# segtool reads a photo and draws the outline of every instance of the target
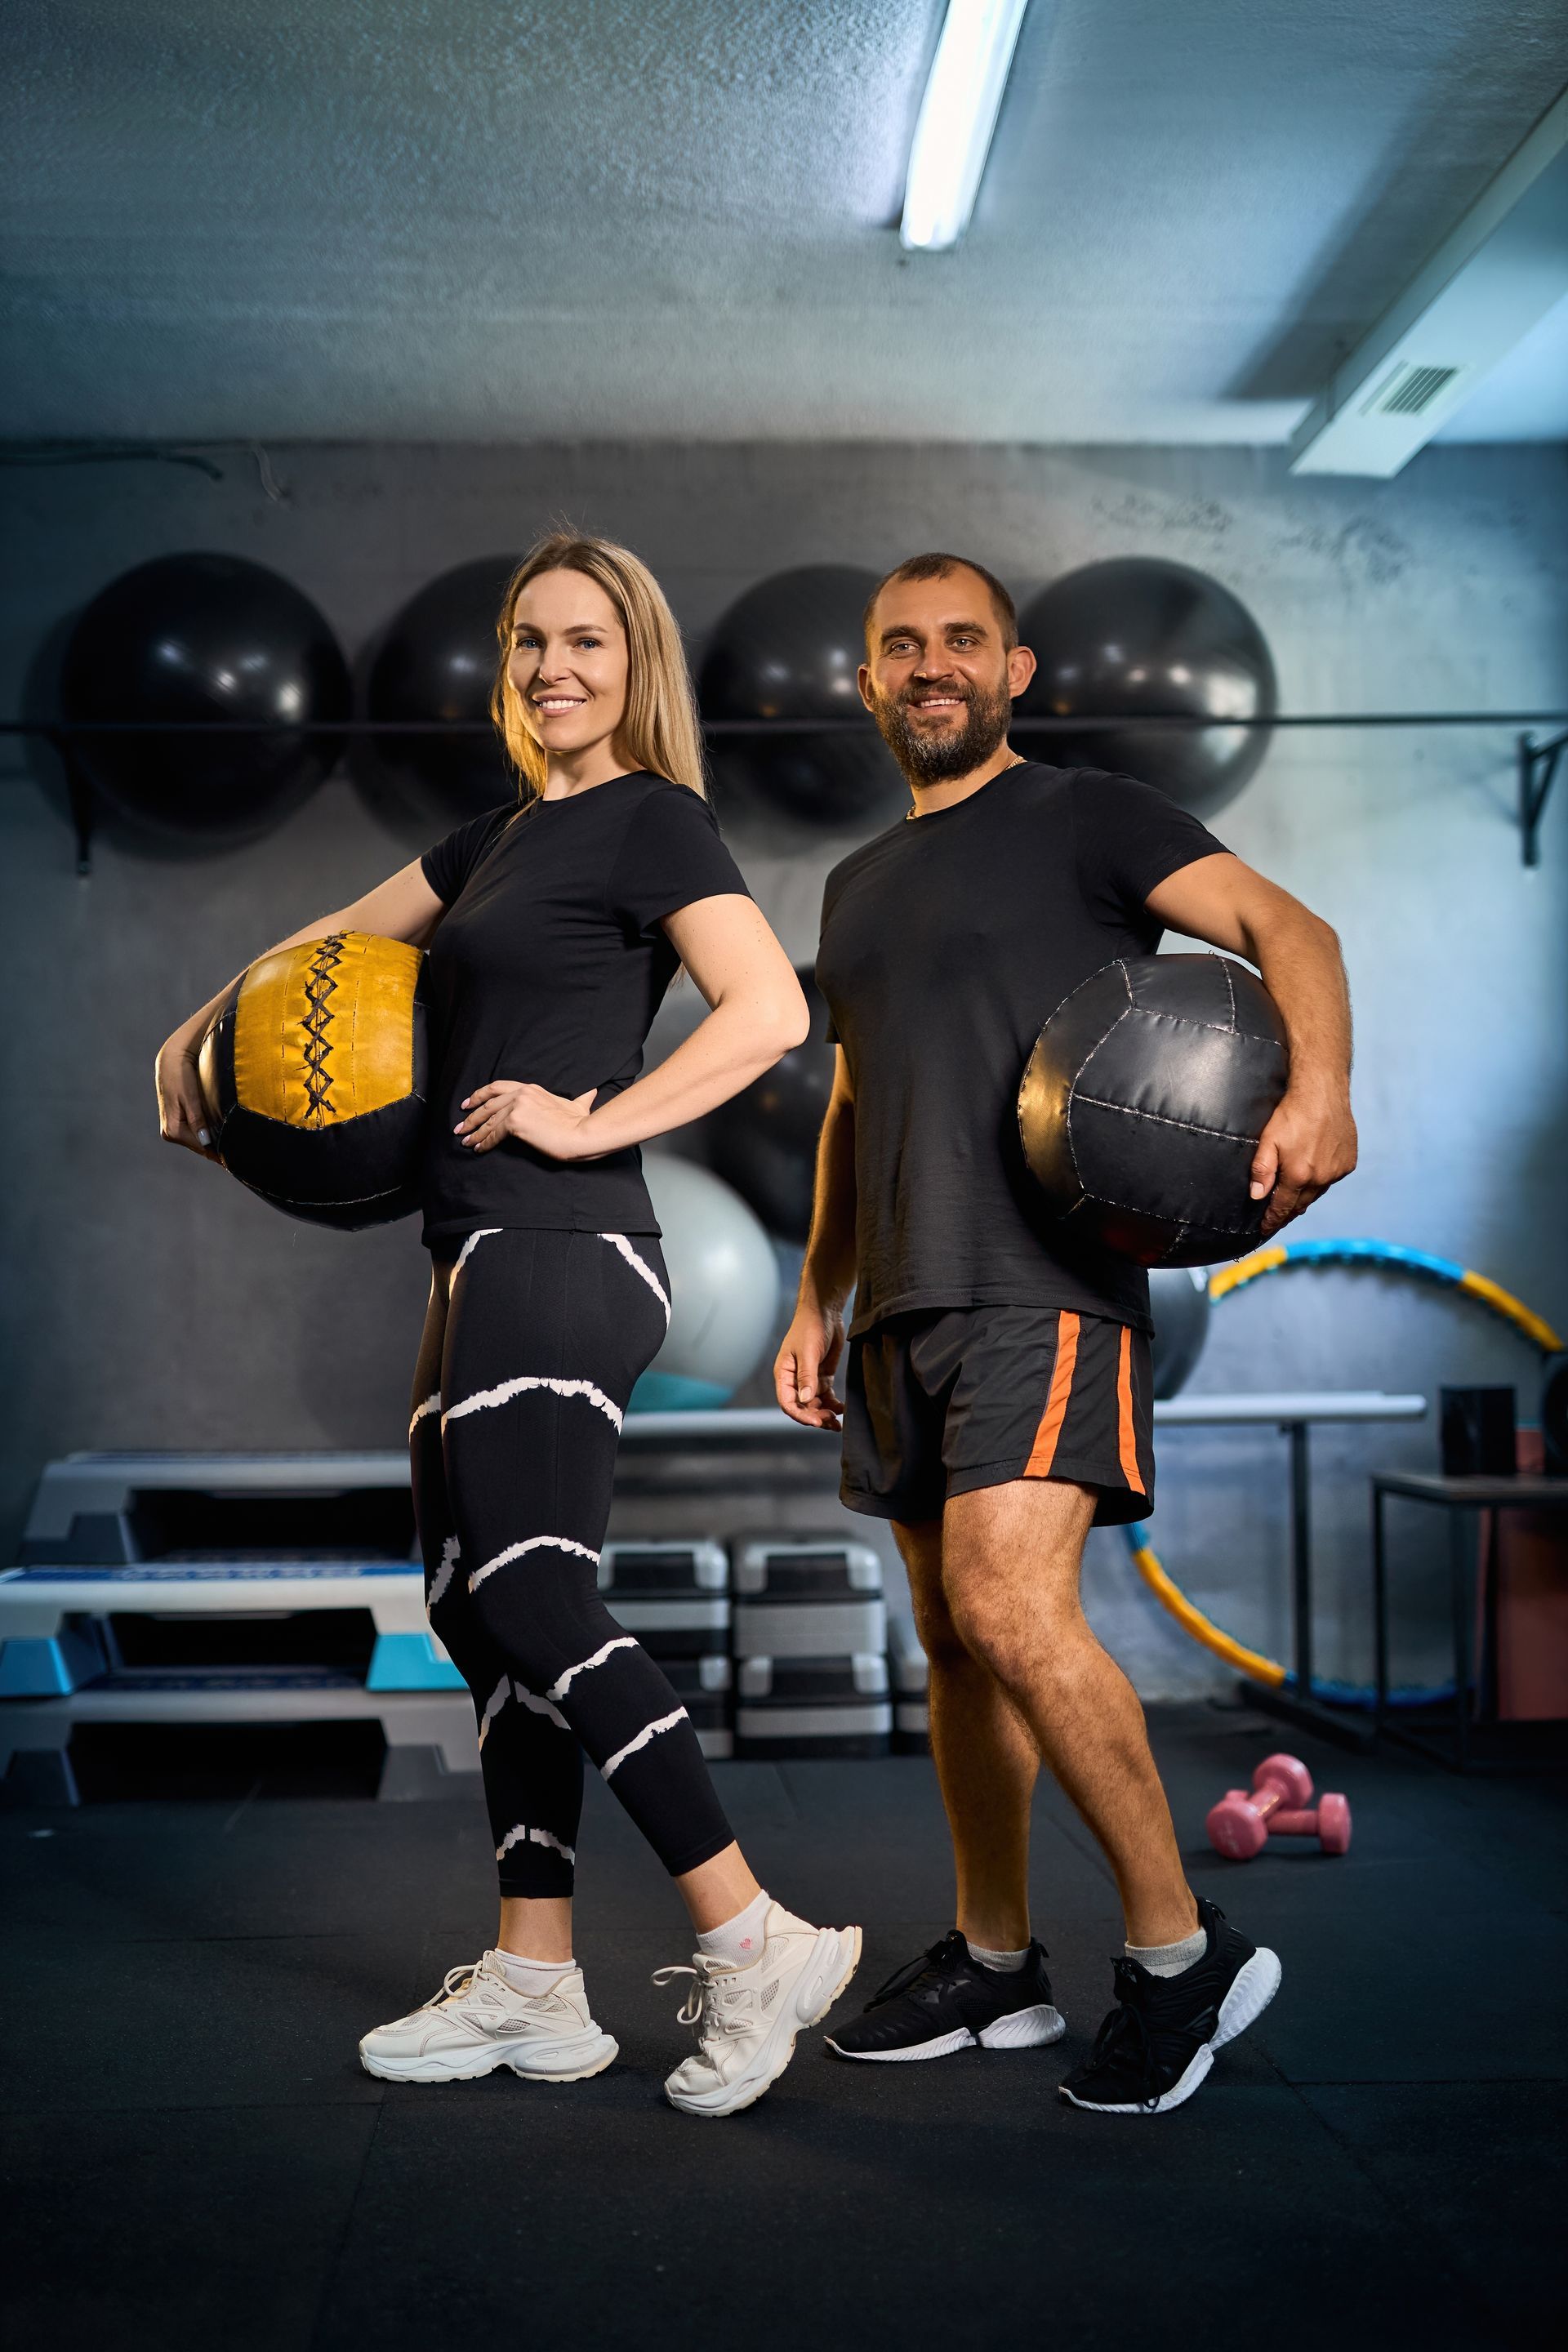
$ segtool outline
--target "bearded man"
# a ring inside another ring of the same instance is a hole
[[[779,1403],[797,1422],[842,1430],[844,1502],[893,1523],[930,1670],[931,1745],[956,1856],[956,1926],[888,1982],[860,2019],[829,2037],[844,2058],[900,2062],[1054,2042],[1066,2031],[1027,1914],[1029,1802],[1043,1760],[1103,1848],[1122,1899],[1127,1946],[1114,1964],[1116,2000],[1090,2054],[1058,2086],[1074,2105],[1110,2113],[1163,2112],[1193,2095],[1220,2047],[1255,2021],[1279,1986],[1281,1965],[1189,1889],[1137,1696],[1083,1618],[1079,1575],[1089,1527],[1146,1517],[1153,1494],[1149,1291],[1143,1269],[1105,1251],[1068,1250],[1041,1210],[1022,1159],[1014,1106],[1025,1063],[1044,1020],[1072,990],[1114,958],[1152,953],[1167,926],[1256,963],[1283,1017],[1289,1043],[1289,1087],[1257,1146],[1251,1181],[1271,1234],[1354,1166],[1348,995],[1335,934],[1157,791],[1131,778],[1026,761],[1006,741],[1012,703],[1034,675],[1007,591],[977,562],[939,552],[909,560],[885,577],[868,603],[860,690],[910,788],[908,816],[843,860],[826,883],[816,973],[832,1014],[837,1077],[819,1146],[814,1217],[795,1314],[773,1368]]]

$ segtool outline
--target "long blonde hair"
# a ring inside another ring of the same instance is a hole
[[[626,548],[600,538],[557,530],[537,542],[510,578],[497,622],[500,658],[489,709],[519,777],[520,798],[526,803],[542,793],[547,778],[546,753],[524,724],[519,698],[508,677],[514,613],[519,595],[532,579],[555,570],[581,572],[607,593],[626,633],[628,670],[625,715],[616,731],[616,743],[634,766],[667,777],[706,797],[702,742],[697,704],[679,631],[662,590],[647,567]]]

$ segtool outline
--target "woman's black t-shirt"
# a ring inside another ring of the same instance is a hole
[[[424,854],[421,870],[446,907],[426,961],[431,1019],[431,1125],[423,1174],[426,1244],[485,1226],[658,1233],[635,1146],[587,1161],[556,1161],[510,1136],[484,1154],[465,1147],[455,1135],[464,1097],[491,1079],[526,1080],[568,1098],[596,1088],[595,1108],[632,1084],[641,1072],[646,1034],[679,961],[659,920],[705,897],[749,894],[706,802],[690,789],[643,772],[613,779],[570,797],[502,806],[458,829]]]

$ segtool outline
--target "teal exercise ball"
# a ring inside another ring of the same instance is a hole
[[[631,1411],[708,1409],[724,1404],[757,1369],[768,1349],[777,1317],[780,1280],[776,1253],[763,1226],[736,1192],[706,1169],[670,1155],[646,1152],[642,1167],[662,1236],[662,1249],[669,1278],[671,1318],[664,1346],[633,1389]]]

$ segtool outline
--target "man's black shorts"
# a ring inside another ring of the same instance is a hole
[[[846,1369],[842,1499],[856,1511],[910,1523],[937,1518],[949,1496],[1026,1477],[1053,1477],[1098,1488],[1097,1524],[1117,1525],[1141,1519],[1152,1509],[1154,1482],[1151,1349],[1147,1337],[1117,1321],[1062,1310],[1012,1305],[918,1311],[889,1318],[850,1343]]]

